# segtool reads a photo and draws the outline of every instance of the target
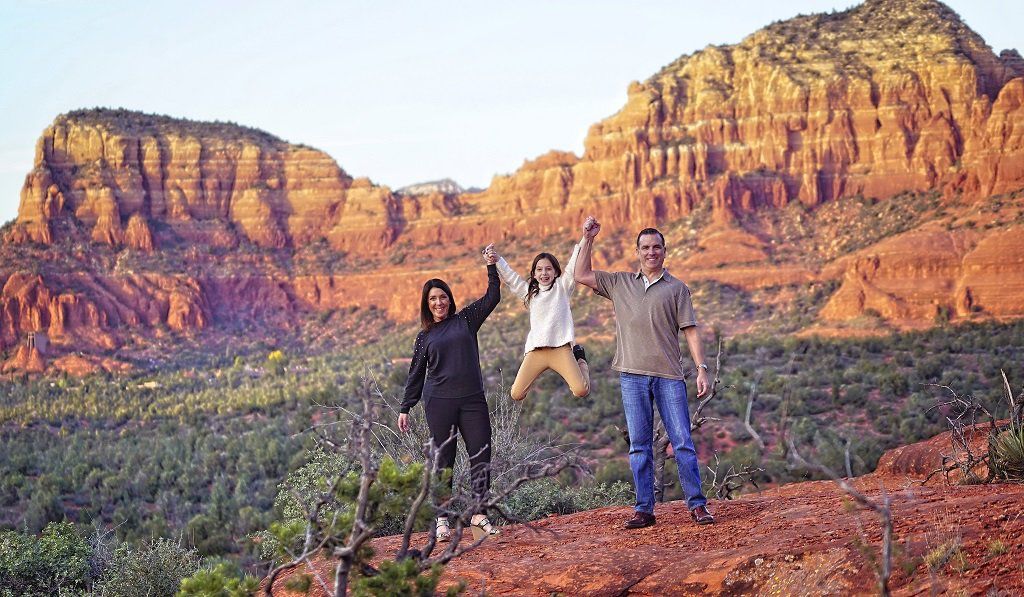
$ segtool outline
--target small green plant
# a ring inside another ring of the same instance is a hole
[[[240,575],[237,569],[227,562],[220,562],[216,566],[201,569],[193,575],[180,581],[180,589],[176,592],[177,597],[189,597],[193,596],[212,597],[247,597],[255,593],[259,588],[259,580],[252,576],[246,575]],[[169,593],[139,593],[139,595],[160,594],[171,594]]]
[[[951,539],[946,542],[932,548],[925,554],[923,559],[925,563],[931,571],[936,572],[942,569],[950,560],[954,554],[960,552],[960,544],[959,539]]]
[[[1015,481],[1024,481],[1024,426],[1011,426],[1011,428],[1004,430],[990,439],[991,467],[996,478]]]
[[[1006,543],[999,539],[994,539],[987,544],[987,551],[990,556],[995,557],[1005,554],[1008,550],[1008,547]]]
[[[420,572],[414,560],[407,559],[400,562],[387,561],[383,562],[377,575],[357,578],[353,583],[351,594],[355,597],[367,597],[384,595],[400,597],[430,597],[436,594],[436,590],[444,567],[437,563],[427,572]],[[445,594],[450,597],[460,594],[464,589],[464,582],[448,589]]]
[[[951,556],[950,561],[954,570],[960,573],[964,573],[971,569],[973,566],[962,549],[957,549]]]
[[[176,592],[183,579],[196,572],[200,564],[199,554],[193,549],[187,549],[175,542],[165,539],[157,539],[137,547],[129,544],[122,544],[116,548],[100,580],[95,588],[98,594],[114,597],[132,597],[150,595],[170,595]]]

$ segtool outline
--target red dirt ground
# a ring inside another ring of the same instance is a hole
[[[443,586],[464,580],[469,594],[510,595],[788,595],[838,595],[878,593],[872,562],[882,541],[878,517],[852,505],[832,481],[791,483],[732,501],[710,503],[718,524],[704,528],[692,524],[682,501],[657,505],[657,526],[628,532],[620,526],[631,513],[630,507],[613,507],[545,519],[528,528],[520,525],[505,527],[503,533],[447,565]],[[924,488],[914,482],[936,466],[949,441],[947,433],[928,441],[891,450],[881,459],[877,471],[854,480],[854,485],[872,497],[891,496],[896,546],[890,587],[895,595],[966,594],[1020,595],[1024,590],[1024,485],[1009,484],[948,486],[938,476]],[[959,543],[961,554],[931,570],[923,559],[941,553],[950,542]],[[373,542],[379,558],[395,553],[400,538],[384,537]],[[288,595],[282,588],[279,580],[273,593]],[[413,542],[425,543],[425,534],[418,534]]]

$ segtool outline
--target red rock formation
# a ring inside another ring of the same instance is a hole
[[[277,248],[324,236],[336,220],[328,216],[339,211],[351,180],[326,154],[303,146],[293,146],[262,132],[232,125],[196,123],[123,111],[98,110],[73,112],[58,118],[43,134],[37,146],[35,168],[25,181],[18,223],[9,240],[52,242],[42,228],[65,211],[92,230],[92,241],[118,246],[123,240],[122,219],[132,216],[178,223],[180,228],[189,229],[188,223],[218,220],[235,225],[246,238],[257,245]]]
[[[836,262],[823,272],[824,276],[842,276],[842,284],[822,310],[821,315],[826,321],[843,321],[871,311],[895,322],[932,322],[938,317],[970,317],[975,314],[997,315],[1001,317],[1024,317],[1024,277],[1024,229],[1017,226],[988,233],[968,231],[947,231],[936,228],[914,231],[893,237]]]
[[[514,174],[496,176],[487,190],[455,195],[438,186],[426,194],[403,194],[348,175],[325,153],[237,125],[193,122],[118,110],[77,111],[58,117],[38,140],[34,168],[25,179],[18,219],[5,237],[6,244],[74,245],[74,261],[59,265],[53,249],[17,248],[18,265],[0,265],[0,278],[10,282],[0,296],[0,347],[12,347],[25,331],[45,330],[60,350],[118,347],[126,335],[163,329],[191,333],[223,320],[292,326],[309,310],[375,305],[400,319],[411,319],[423,270],[402,265],[405,253],[428,256],[438,274],[479,290],[470,268],[483,244],[574,236],[585,214],[594,214],[606,225],[598,265],[632,268],[628,237],[643,225],[667,226],[690,214],[694,241],[673,264],[691,280],[712,280],[750,290],[827,278],[844,281],[821,315],[828,323],[874,312],[901,325],[927,325],[940,310],[956,317],[1020,317],[1024,269],[1018,266],[1020,236],[1003,225],[986,231],[915,230],[819,268],[811,259],[780,262],[778,249],[787,240],[763,216],[798,201],[809,210],[857,195],[884,198],[908,191],[941,190],[951,210],[983,205],[995,193],[1019,208],[1024,179],[1024,67],[1016,52],[997,56],[945,6],[933,0],[870,0],[845,12],[799,17],[770,25],[732,46],[712,46],[676,60],[643,82],[631,83],[623,109],[590,127],[582,157],[556,150],[524,163]],[[344,253],[345,267],[293,274],[275,265],[312,246]],[[124,248],[152,255],[143,271],[131,271]],[[45,265],[42,277],[26,274],[33,259]],[[167,263],[186,264],[190,273],[167,270]]]
[[[11,358],[4,362],[0,368],[0,372],[6,373],[11,372],[36,373],[42,373],[46,370],[46,365],[41,353],[37,348],[22,344]]]
[[[133,214],[128,221],[128,225],[124,234],[124,242],[126,246],[146,252],[152,252],[155,247],[152,233],[144,217],[139,214]]]

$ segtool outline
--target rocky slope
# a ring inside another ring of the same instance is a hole
[[[619,528],[632,511],[629,507],[601,509],[545,519],[531,527],[511,526],[446,567],[443,585],[464,581],[470,594],[482,591],[497,595],[748,595],[830,595],[877,594],[872,562],[882,541],[878,516],[854,507],[832,481],[794,483],[732,500],[711,502],[718,523],[704,528],[691,523],[683,501],[658,505],[656,526],[630,532]],[[948,433],[933,439],[887,452],[875,473],[854,479],[855,487],[880,501],[884,493],[891,499],[895,551],[890,587],[897,596],[941,592],[973,594],[1018,594],[1024,585],[1019,562],[1024,555],[1024,518],[1019,517],[1024,485],[947,486],[936,479],[924,487],[913,482],[941,464],[941,453],[950,445]],[[374,541],[379,559],[394,553],[399,545],[398,536]],[[287,577],[275,584],[274,595],[290,595],[283,587]],[[959,546],[960,556],[941,558],[951,546]],[[319,560],[316,569],[322,573],[329,568]],[[317,583],[313,583],[312,594],[321,595]]]
[[[325,153],[234,124],[199,123],[118,110],[77,111],[58,117],[39,139],[34,168],[26,177],[17,221],[5,229],[0,281],[0,349],[12,350],[28,332],[47,331],[54,351],[117,351],[133,336],[199,332],[223,323],[260,319],[262,323],[290,325],[316,311],[377,306],[396,319],[412,320],[419,284],[427,274],[451,278],[463,296],[483,286],[469,271],[480,245],[496,241],[515,260],[525,261],[546,242],[573,237],[584,214],[595,213],[606,225],[595,260],[601,267],[630,267],[632,230],[651,224],[669,229],[671,266],[690,282],[711,281],[749,291],[835,281],[838,286],[812,328],[823,332],[867,315],[895,327],[920,327],[941,318],[1022,317],[1024,199],[1024,62],[1014,50],[997,55],[947,7],[932,0],[871,0],[844,12],[799,17],[770,25],[732,46],[712,46],[674,61],[645,81],[630,83],[624,108],[590,128],[583,157],[555,150],[523,164],[514,174],[496,176],[486,191],[459,194],[452,185],[429,185],[404,194],[348,175]],[[905,196],[934,198],[928,209],[827,220],[827,209],[865,198],[897,204]],[[863,237],[836,250],[829,242],[859,230]]]

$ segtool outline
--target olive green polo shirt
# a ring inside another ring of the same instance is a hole
[[[615,315],[617,342],[612,367],[615,371],[683,380],[684,374],[679,337],[679,330],[697,325],[688,287],[663,269],[663,275],[646,288],[642,273],[594,271],[597,285],[597,294],[612,301]]]

